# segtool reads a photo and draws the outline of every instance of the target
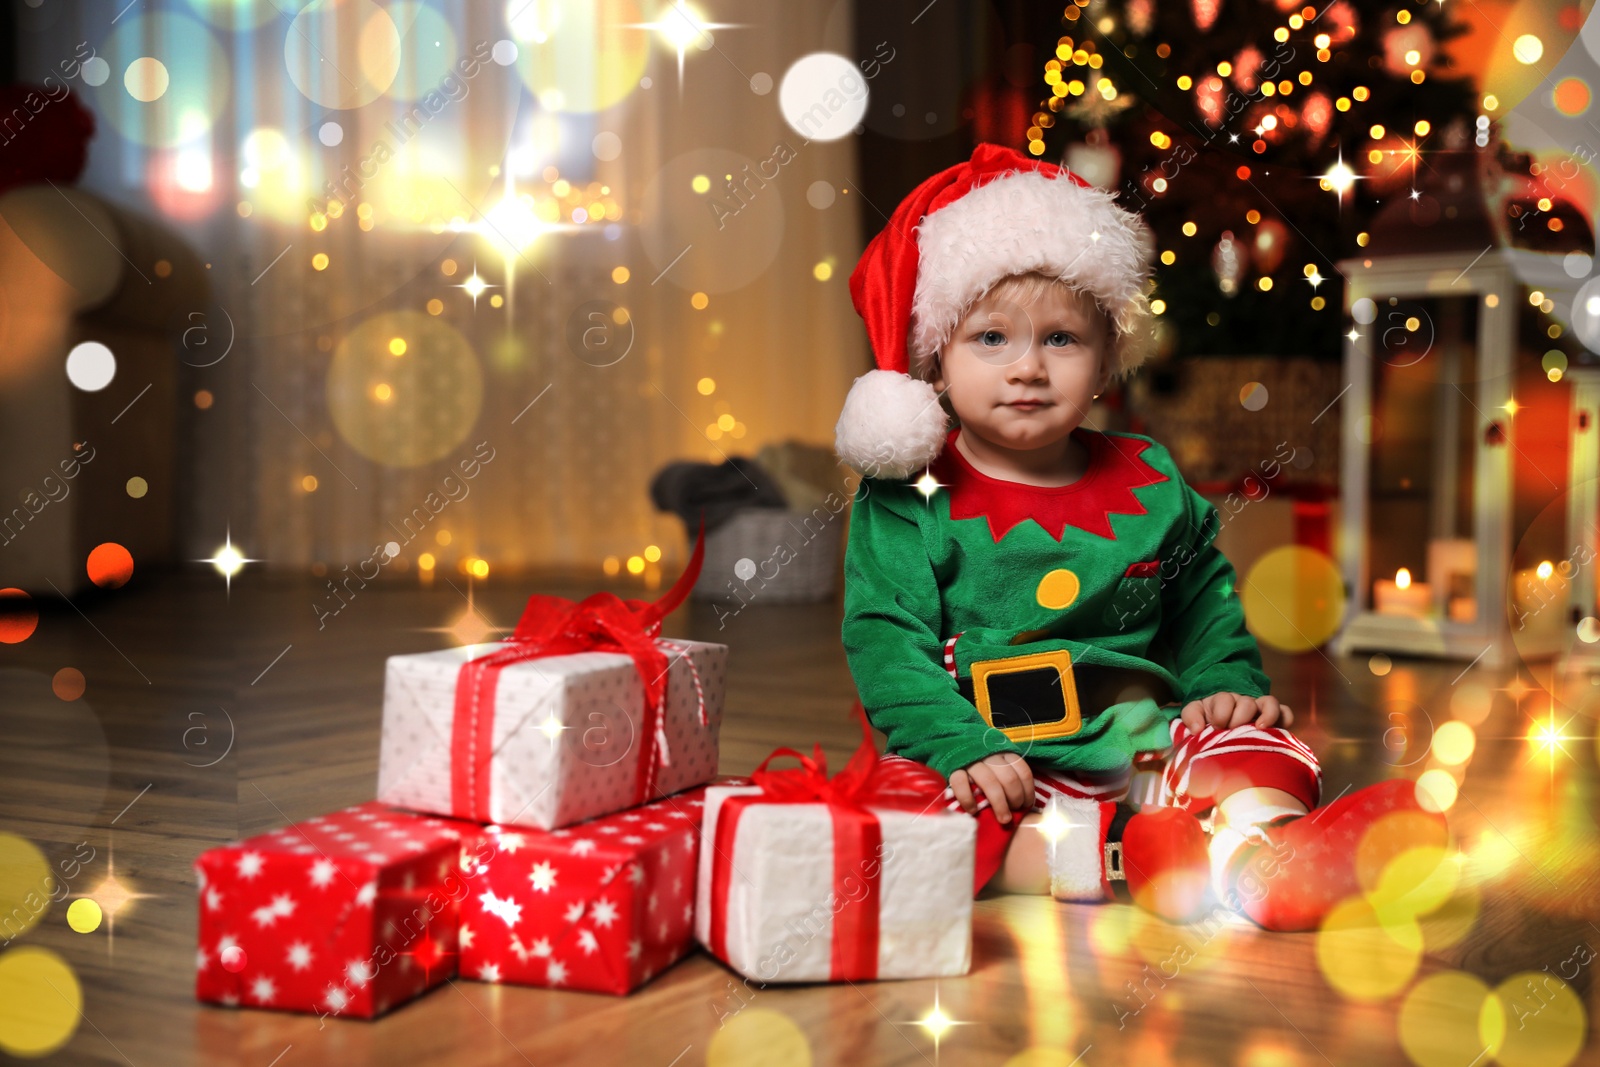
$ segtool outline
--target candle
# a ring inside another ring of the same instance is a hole
[[[1376,581],[1374,591],[1374,603],[1377,612],[1383,614],[1423,617],[1428,613],[1431,601],[1431,589],[1427,582],[1412,582],[1409,570],[1403,567],[1396,572],[1395,580],[1381,579]]]

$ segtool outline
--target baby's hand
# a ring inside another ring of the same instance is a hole
[[[991,755],[951,774],[949,780],[952,791],[964,810],[970,813],[975,812],[978,801],[972,791],[975,784],[987,798],[999,822],[1005,824],[1010,821],[1012,811],[1023,813],[1033,810],[1035,799],[1035,785],[1029,764],[1017,753],[1005,752]]]
[[[1281,704],[1271,695],[1255,697],[1223,692],[1187,703],[1181,714],[1181,719],[1191,732],[1200,732],[1207,724],[1222,729],[1241,726],[1254,721],[1261,729],[1278,725],[1289,727],[1293,721],[1293,715],[1289,706]]]

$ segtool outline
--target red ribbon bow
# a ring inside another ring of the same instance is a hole
[[[656,642],[663,619],[685,599],[700,574],[704,548],[704,518],[686,570],[662,598],[654,602],[621,598],[610,592],[597,592],[576,603],[560,596],[532,594],[514,631],[503,648],[463,663],[458,673],[452,729],[452,806],[454,815],[490,822],[490,767],[494,753],[493,739],[496,693],[500,672],[507,666],[537,658],[585,652],[617,652],[631,656],[645,689],[645,707],[641,725],[640,770],[635,805],[645,803],[652,797],[658,764],[664,755],[663,702],[670,662]]]
[[[861,723],[864,739],[842,772],[830,779],[820,744],[816,744],[810,758],[789,747],[775,749],[750,775],[762,792],[727,797],[718,808],[713,834],[711,913],[712,952],[727,961],[727,922],[735,838],[742,812],[755,804],[826,803],[833,825],[833,893],[846,901],[832,912],[831,977],[834,981],[876,978],[879,950],[881,824],[868,806],[920,812],[940,801],[946,780],[933,769],[908,760],[880,761],[865,712],[858,700],[854,709]],[[769,770],[769,763],[782,756],[795,757],[801,767]],[[854,891],[857,883],[864,887],[857,895]]]

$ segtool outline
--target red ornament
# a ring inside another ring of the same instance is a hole
[[[1287,226],[1280,220],[1274,217],[1264,217],[1256,228],[1253,244],[1253,257],[1260,274],[1267,275],[1274,273],[1282,263],[1288,248],[1290,234]]]

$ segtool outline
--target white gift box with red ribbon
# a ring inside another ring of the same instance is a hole
[[[806,766],[803,770],[767,771],[767,760],[752,774],[753,786],[710,786],[706,791],[697,883],[696,937],[715,955],[738,972],[764,983],[953,976],[969,971],[976,826],[970,814],[946,811],[939,796],[945,783],[935,772],[927,783],[907,779],[908,770],[878,763],[869,736],[851,767],[829,782],[819,747],[814,761],[786,749]]]
[[[551,830],[634,806],[707,782],[716,775],[728,646],[687,640],[651,638],[666,665],[663,696],[653,714],[637,660],[619,652],[588,652],[523,658],[513,642],[389,657],[385,681],[378,799],[395,806],[482,822]]]

